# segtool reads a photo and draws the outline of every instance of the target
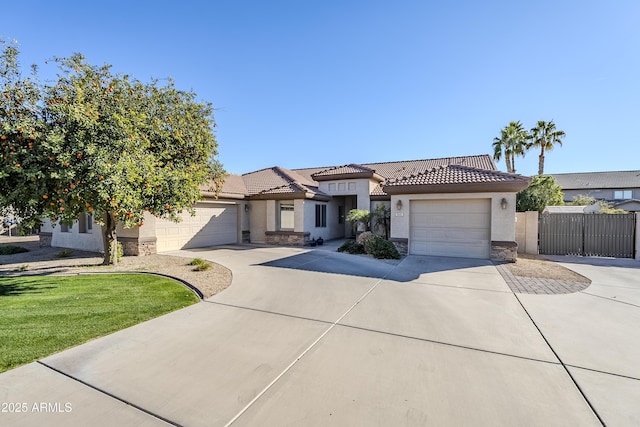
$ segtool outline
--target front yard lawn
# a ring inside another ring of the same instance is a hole
[[[195,303],[199,300],[191,291],[173,280],[145,274],[98,274],[74,276],[29,276],[0,278],[0,372],[25,364],[62,350]]]

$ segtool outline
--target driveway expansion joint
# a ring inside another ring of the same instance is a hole
[[[225,427],[229,427],[234,423],[270,389],[285,375],[309,352],[330,332],[363,300],[387,278],[402,262],[402,261],[384,275],[385,276],[377,280],[370,289],[369,289],[336,320],[330,324],[328,328],[298,356],[279,374],[265,387],[246,405],[233,417],[225,425]]]
[[[318,319],[311,318],[283,313],[272,311],[255,308],[230,304],[226,303],[217,302],[217,301],[204,300],[203,302],[211,304],[224,306],[234,308],[253,311],[272,315],[298,319],[328,324],[333,324],[334,322]]]
[[[182,427],[182,425],[170,420],[131,402],[119,397],[116,395],[73,376],[42,361],[38,359],[37,363],[61,375],[79,383],[96,391],[120,402],[126,405],[136,409],[152,417],[176,427]]]
[[[582,294],[607,300],[615,303],[619,303],[629,305],[631,306],[640,308],[640,305],[635,304],[613,298],[603,296],[590,293],[586,292],[579,292]]]
[[[345,324],[338,324],[337,326],[374,333],[401,338],[425,342],[467,350],[475,351],[483,353],[487,353],[502,356],[554,365],[561,365],[560,361],[551,361],[535,358],[523,356],[491,350],[474,347],[458,344],[436,340],[389,332]]]
[[[544,335],[542,331],[526,308],[516,293],[514,293],[514,296],[534,326],[538,331],[540,335],[559,362],[587,404],[597,418],[601,425],[606,426],[603,419],[597,411],[592,403],[589,399],[584,391],[580,386],[577,381],[571,373],[568,367],[560,357],[549,341]]]

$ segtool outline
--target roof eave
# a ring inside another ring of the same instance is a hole
[[[218,193],[207,191],[201,191],[202,198],[203,197],[211,198],[224,199],[243,199],[247,196],[243,194],[233,193],[228,193],[222,192]]]
[[[515,181],[503,182],[469,183],[459,184],[458,183],[440,184],[425,184],[399,185],[383,186],[383,190],[388,194],[392,195],[403,194],[417,194],[422,193],[426,194],[443,193],[477,193],[484,192],[517,192],[526,189],[529,185],[529,179]]]

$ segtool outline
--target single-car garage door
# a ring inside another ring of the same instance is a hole
[[[476,258],[489,258],[490,252],[490,232],[491,210],[490,199],[456,199],[454,200],[430,200],[412,201],[410,208],[410,246],[409,250],[410,254]]]
[[[197,203],[195,207],[195,217],[185,212],[182,216],[182,221],[178,223],[160,219],[156,223],[157,251],[164,251],[188,248],[204,247],[216,245],[237,243],[237,205]]]

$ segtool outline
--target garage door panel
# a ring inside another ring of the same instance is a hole
[[[158,240],[157,245],[158,251],[162,251],[210,246],[216,245],[237,243],[237,207],[233,205],[225,205],[205,204],[201,203],[195,205],[195,216],[191,217],[188,213],[182,214],[180,223],[174,223],[164,220],[159,220],[156,227]]]
[[[412,201],[410,222],[411,226],[409,253],[427,255],[480,258],[488,258],[490,245],[490,199],[463,199],[461,200],[442,200]]]

